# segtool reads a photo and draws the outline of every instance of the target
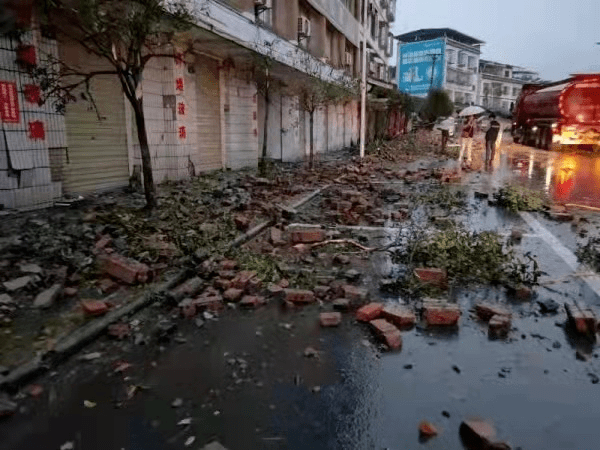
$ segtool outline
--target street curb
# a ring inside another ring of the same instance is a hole
[[[10,372],[8,376],[0,376],[0,391],[15,389],[29,380],[46,372],[63,361],[104,332],[107,327],[125,316],[135,313],[157,300],[156,295],[168,291],[184,281],[188,277],[189,267],[180,271],[169,280],[153,288],[149,286],[148,291],[135,301],[109,313],[102,317],[79,328],[58,343],[54,350],[46,352],[33,358]],[[275,224],[276,219],[270,219],[259,224],[247,232],[237,237],[226,246],[226,251],[239,246],[261,233],[264,229]],[[319,194],[330,185],[317,189],[291,206],[294,210],[306,203]]]
[[[13,370],[6,376],[0,376],[0,390],[14,388],[28,380],[44,373],[68,357],[102,333],[108,326],[125,316],[136,312],[156,300],[155,294],[167,291],[181,282],[186,276],[189,269],[185,268],[179,272],[169,280],[143,294],[143,296],[135,301],[109,313],[103,317],[79,328],[57,344],[54,350],[39,355]]]

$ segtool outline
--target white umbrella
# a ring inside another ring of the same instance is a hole
[[[477,106],[469,106],[461,111],[458,116],[464,116],[477,115],[482,113],[485,112],[485,109],[481,107]]]

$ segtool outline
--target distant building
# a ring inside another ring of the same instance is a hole
[[[530,71],[526,71],[511,65],[482,59],[479,63],[479,78],[476,103],[481,106],[494,112],[507,115],[512,113],[514,106],[524,83],[532,82],[537,73]],[[519,78],[514,77],[516,71]]]
[[[396,36],[399,41],[398,49],[397,76],[397,81],[399,89],[410,94],[425,97],[431,88],[440,88],[447,91],[452,101],[459,107],[474,104],[476,100],[478,83],[478,70],[482,41],[450,28],[441,28],[437,29],[423,29]]]
[[[522,67],[514,66],[512,71],[514,79],[517,79],[528,83],[532,83],[541,82],[541,79],[538,72],[531,69],[524,68]]]

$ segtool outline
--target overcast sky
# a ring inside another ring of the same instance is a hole
[[[579,72],[600,71],[600,45],[595,45],[600,39],[600,0],[402,0],[397,0],[397,14],[392,31],[395,35],[424,28],[452,28],[486,42],[482,47],[482,58],[510,64],[528,67],[538,71],[543,79],[556,80],[568,77],[570,73]],[[393,66],[397,62],[394,55]]]

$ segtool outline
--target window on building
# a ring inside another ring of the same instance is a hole
[[[455,62],[455,55],[456,57],[455,51],[451,49],[447,49],[446,52],[447,56],[447,60],[448,64],[454,64]]]
[[[509,89],[509,87],[507,86],[503,86],[503,90],[502,91],[503,95],[508,95]]]
[[[505,70],[504,75],[504,76],[508,78],[509,76],[510,78],[510,72],[509,70]]]
[[[513,96],[517,96],[519,93],[519,88],[517,87],[513,87],[512,90],[512,94]]]

